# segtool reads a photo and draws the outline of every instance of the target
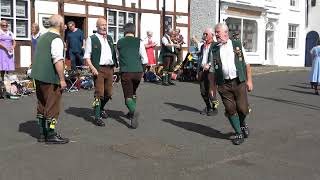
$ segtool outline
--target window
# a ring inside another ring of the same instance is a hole
[[[124,37],[124,30],[123,28],[125,24],[130,22],[136,25],[136,13],[127,12],[121,11],[112,10],[108,10],[108,33],[114,40],[114,42],[116,42],[123,37]]]
[[[297,49],[297,40],[298,34],[297,36],[298,30],[298,25],[290,24],[289,23],[288,33],[287,48],[287,49],[292,50]]]
[[[311,6],[314,7],[316,6],[316,0],[311,0]]]
[[[257,30],[258,30],[257,26],[257,22],[254,20],[243,19],[237,18],[227,18],[226,23],[228,25],[229,29],[229,37],[232,38],[235,34],[239,34],[240,39],[242,40],[243,46],[247,52],[256,52],[257,50]]]
[[[9,26],[9,30],[13,32],[18,40],[22,40],[25,39],[30,38],[29,27],[30,18],[29,15],[29,9],[30,5],[28,0],[1,0],[1,12],[0,16],[1,20],[5,20],[7,21]]]
[[[290,0],[290,6],[296,7],[297,5],[297,0]]]
[[[167,32],[171,29],[173,29],[173,17],[171,16],[165,16],[164,22],[165,28],[165,32]]]

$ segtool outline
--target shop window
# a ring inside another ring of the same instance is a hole
[[[0,16],[1,20],[5,20],[7,21],[9,26],[9,30],[13,32],[15,35],[17,40],[21,40],[25,39],[30,38],[30,34],[28,30],[30,29],[29,24],[30,19],[28,15],[29,13],[29,9],[30,5],[28,0],[1,0],[1,12]]]
[[[256,52],[257,50],[257,32],[258,28],[257,27],[257,23],[255,20],[251,20],[236,18],[227,18],[226,21],[227,26],[228,24],[229,30],[229,36],[231,39],[234,38],[240,38],[243,44],[243,46],[247,52]]]
[[[288,34],[287,45],[287,49],[292,50],[297,49],[297,45],[298,31],[298,25],[290,24],[289,23],[288,30]]]
[[[123,37],[124,37],[124,30],[123,28],[125,24],[130,22],[136,25],[136,13],[127,12],[121,11],[112,10],[108,10],[108,33],[114,40],[114,42],[116,42]]]

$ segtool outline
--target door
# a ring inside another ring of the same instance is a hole
[[[265,42],[265,59],[269,61],[271,63],[269,64],[274,64],[274,32],[272,31],[266,31]]]
[[[317,41],[319,37],[319,34],[318,33],[314,31],[311,31],[307,34],[306,39],[305,56],[305,67],[311,67],[312,65],[312,58],[310,52],[311,49],[315,46],[316,46]]]

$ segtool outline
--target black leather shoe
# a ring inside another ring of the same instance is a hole
[[[101,110],[100,115],[100,117],[106,119],[108,117],[106,111],[105,110]]]
[[[168,81],[168,84],[171,85],[175,85],[175,83],[171,81]]]
[[[46,140],[44,135],[42,134],[41,133],[37,140],[39,142],[45,142]]]
[[[218,109],[209,109],[208,113],[207,111],[207,116],[214,116],[218,114]]]
[[[199,113],[203,115],[207,115],[209,110],[206,106],[205,108]]]
[[[165,86],[169,86],[169,83],[167,82],[162,82],[162,85]]]
[[[47,137],[45,143],[48,144],[65,144],[69,142],[69,139],[67,138],[63,138],[59,135],[55,133],[55,134],[52,135]]]
[[[243,126],[245,127],[241,127],[241,128],[244,138],[248,138],[250,133],[249,130],[248,125]]]
[[[102,119],[101,117],[99,118],[95,118],[94,123],[94,124],[98,126],[103,127],[105,126],[105,124]]]
[[[135,113],[130,113],[130,112],[126,115],[129,120],[131,120],[131,128],[134,129],[138,128],[139,124],[138,122],[138,118],[139,114],[137,112]]]
[[[235,145],[239,145],[243,143],[244,142],[244,138],[243,134],[236,134],[234,137],[234,139],[232,139],[232,143]]]

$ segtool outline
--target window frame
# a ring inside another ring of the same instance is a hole
[[[10,3],[11,9],[11,14],[10,16],[2,15],[0,11],[0,19],[3,20],[7,20],[9,21],[11,25],[10,30],[14,35],[15,36],[15,40],[30,40],[31,38],[31,19],[30,2],[29,0],[9,0],[9,2],[11,1],[11,5]],[[18,8],[17,3],[21,3],[19,2],[25,3],[25,9],[24,7],[25,13],[25,17],[17,15],[17,6]],[[18,36],[18,31],[23,32],[24,29],[26,36],[24,37]],[[24,24],[24,27],[20,28],[17,26],[19,23]]]
[[[134,22],[136,29],[135,35],[137,36],[138,32],[137,33],[138,27],[137,25],[138,13],[129,11],[118,10],[114,9],[108,9],[106,10],[107,20],[107,31],[109,35],[109,28],[115,28],[115,35],[113,36],[112,37],[115,44],[116,44],[119,39],[119,31],[125,24],[129,22],[129,16],[130,14],[134,14]],[[113,18],[114,22],[114,25],[110,25],[109,20],[109,12],[115,12],[115,18]],[[120,25],[119,24],[119,14],[123,14],[121,13],[125,13],[124,19],[124,23]]]
[[[257,20],[255,19],[248,18],[244,17],[240,17],[231,16],[227,17],[225,21],[227,21],[228,18],[232,18],[235,19],[240,20],[240,37],[242,45],[244,42],[243,38],[244,36],[244,20],[253,21],[255,21],[256,25],[256,31],[255,42],[256,40],[255,45],[255,47],[252,46],[252,49],[255,49],[255,51],[247,51],[247,49],[243,46],[245,48],[246,52],[251,53],[257,53],[258,51],[258,44],[259,30],[258,32],[259,28],[258,25],[259,25]],[[229,38],[231,39],[232,37],[232,35],[231,37],[229,33]]]
[[[296,24],[289,23],[288,25],[288,29],[287,44],[287,50],[293,51],[298,49],[299,48],[298,46],[299,42],[298,44],[299,36],[299,26],[300,25]],[[289,40],[294,40],[294,42],[293,47],[289,47]],[[294,30],[291,28],[289,27],[293,27],[296,29]],[[292,36],[295,35],[294,37]]]

